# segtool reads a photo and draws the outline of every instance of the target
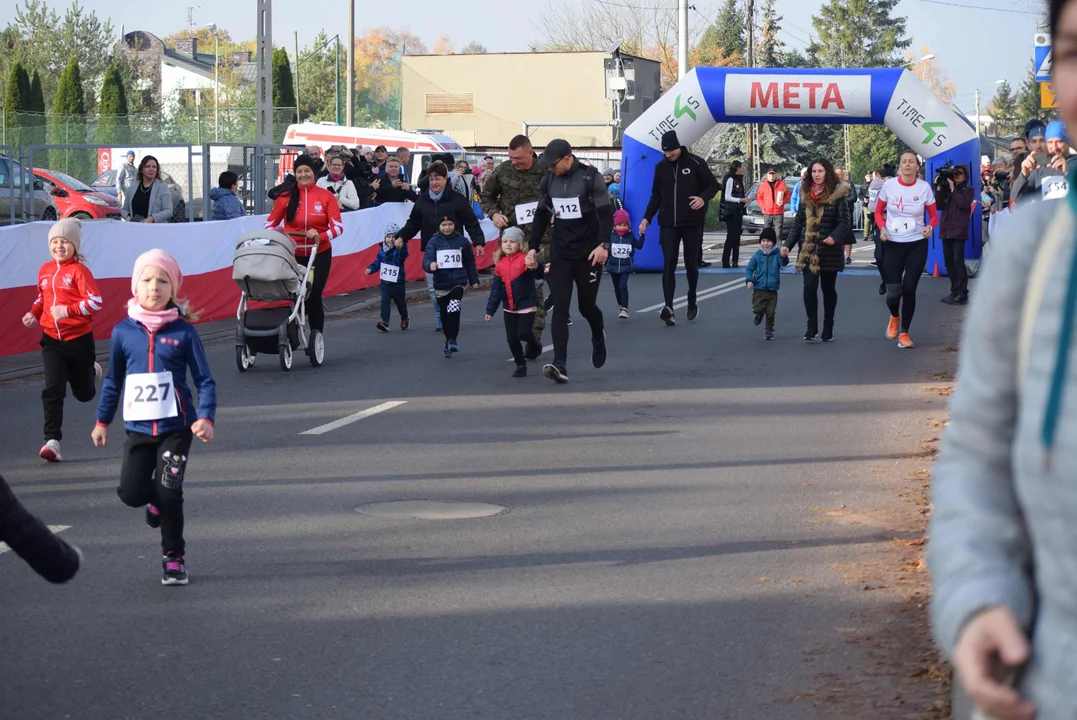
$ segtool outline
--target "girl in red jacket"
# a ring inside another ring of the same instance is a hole
[[[294,170],[296,185],[278,196],[265,225],[265,229],[278,229],[291,236],[296,243],[296,258],[303,266],[308,262],[312,249],[317,247],[317,255],[314,262],[314,277],[306,306],[311,330],[322,332],[324,328],[324,312],[322,297],[330,271],[332,255],[331,241],[342,234],[343,227],[339,207],[335,196],[327,190],[317,186],[313,159],[305,154],[296,158]]]
[[[46,385],[42,393],[45,443],[38,455],[50,463],[62,461],[59,442],[62,438],[63,407],[68,383],[77,401],[85,403],[92,400],[96,393],[96,381],[101,375],[101,367],[95,361],[95,343],[91,330],[92,314],[102,309],[102,298],[92,274],[84,263],[85,259],[80,253],[81,241],[81,223],[78,219],[68,218],[56,222],[49,230],[49,249],[53,259],[42,266],[38,276],[39,293],[30,311],[23,318],[23,324],[28,328],[40,322],[43,331],[41,341]]]

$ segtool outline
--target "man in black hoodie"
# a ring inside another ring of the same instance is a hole
[[[720,186],[704,159],[689,152],[687,148],[681,145],[675,131],[671,130],[662,135],[661,145],[666,161],[655,166],[651,197],[639,226],[641,238],[646,232],[650,221],[657,211],[660,230],[659,239],[663,252],[663,289],[665,305],[660,312],[660,317],[668,326],[676,325],[674,315],[675,275],[681,243],[684,245],[684,263],[688,281],[687,314],[689,321],[694,320],[698,313],[696,292],[699,274],[698,263],[701,256],[702,239],[707,210],[706,203],[717,194]]]

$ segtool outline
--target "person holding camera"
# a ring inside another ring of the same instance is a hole
[[[360,199],[354,184],[345,174],[344,160],[339,154],[333,154],[328,163],[329,174],[317,179],[317,186],[326,189],[335,196],[342,212],[360,209],[361,204]]]
[[[1048,190],[1044,191],[1044,183],[1046,179],[1065,175],[1068,169],[1069,146],[1064,125],[1061,121],[1054,120],[1045,127],[1041,124],[1033,126],[1029,131],[1029,143],[1031,151],[1022,161],[1019,173],[1013,181],[1012,195],[1018,203],[1038,200],[1045,197],[1051,186],[1049,182]]]
[[[390,157],[386,164],[386,175],[373,183],[375,190],[375,206],[393,202],[398,203],[409,201],[415,202],[417,195],[410,185],[402,176],[403,169],[396,157]]]
[[[968,301],[968,273],[965,264],[965,245],[967,241],[971,213],[975,200],[975,190],[968,181],[969,174],[964,164],[952,168],[948,164],[938,171],[934,182],[937,208],[941,213],[939,232],[943,245],[945,263],[952,290],[941,302],[953,305],[966,305]]]

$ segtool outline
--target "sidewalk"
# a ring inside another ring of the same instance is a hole
[[[380,285],[345,294],[324,298],[327,318],[339,318],[379,309],[381,296]],[[42,372],[40,350],[0,358],[0,382],[37,375]],[[237,322],[234,318],[220,320],[195,325],[204,343],[235,337]],[[409,281],[406,298],[409,303],[429,301],[425,281]],[[110,338],[96,341],[97,361],[104,363],[109,358]],[[480,273],[479,277],[482,290],[488,290],[492,282],[492,276]]]

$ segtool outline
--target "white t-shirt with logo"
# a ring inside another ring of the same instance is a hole
[[[891,242],[902,243],[916,242],[923,239],[923,230],[926,226],[925,215],[927,206],[934,205],[936,201],[930,185],[921,179],[917,179],[911,186],[903,184],[899,178],[891,178],[886,181],[879,193],[878,200],[885,203],[886,226]]]

